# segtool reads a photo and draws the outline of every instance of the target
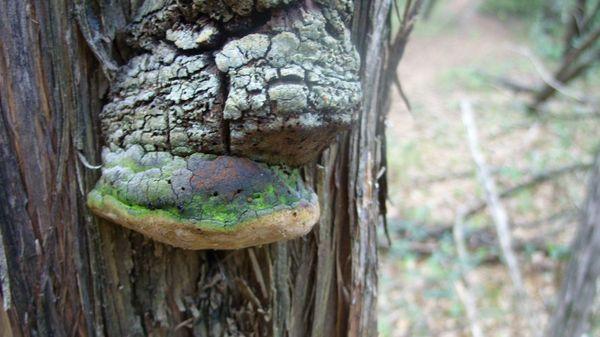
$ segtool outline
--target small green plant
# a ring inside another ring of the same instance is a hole
[[[560,261],[565,261],[569,259],[570,253],[569,246],[567,245],[551,243],[547,245],[547,250],[549,257],[555,260]]]
[[[440,79],[445,88],[450,91],[455,90],[458,88],[463,88],[475,91],[489,88],[489,81],[482,76],[478,67],[470,66],[466,66],[462,67],[456,67],[448,70],[441,74]]]

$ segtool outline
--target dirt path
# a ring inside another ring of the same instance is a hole
[[[484,65],[489,62],[492,67],[494,60],[505,60],[509,58],[514,58],[516,54],[510,50],[521,42],[518,36],[505,25],[493,17],[482,14],[476,11],[480,1],[474,0],[451,0],[447,2],[440,2],[437,14],[428,21],[418,22],[420,26],[411,38],[399,68],[398,72],[403,84],[404,89],[415,105],[424,107],[426,113],[442,113],[448,102],[448,92],[440,88],[439,80],[441,75],[458,67],[463,67],[469,65]],[[394,95],[393,100],[393,111],[390,115],[392,122],[404,123],[406,118],[405,109],[398,95]],[[449,98],[454,98],[461,95],[460,91],[454,91]],[[443,10],[443,15],[438,13]]]

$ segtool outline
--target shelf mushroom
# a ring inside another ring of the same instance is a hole
[[[88,196],[88,205],[95,214],[168,244],[189,249],[233,249],[290,239],[306,234],[319,219],[318,199],[312,189],[303,182],[298,167],[313,161],[338,135],[352,124],[361,99],[361,86],[358,75],[360,63],[348,30],[341,20],[347,14],[328,8],[326,17],[318,6],[293,1],[276,10],[263,4],[254,10],[270,12],[269,21],[252,11],[228,13],[226,7],[187,7],[175,1],[167,1],[168,5],[158,8],[142,6],[140,13],[130,25],[128,44],[140,52],[118,70],[100,116],[104,143],[102,176]],[[240,30],[228,40],[221,38],[226,35],[224,30]]]

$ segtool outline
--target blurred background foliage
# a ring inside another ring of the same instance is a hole
[[[570,253],[570,245],[578,222],[590,166],[600,144],[600,45],[596,39],[570,63],[565,62],[600,28],[600,15],[591,15],[576,35],[570,33],[573,8],[579,0],[430,0],[425,2],[398,71],[404,92],[411,102],[410,112],[397,89],[392,89],[387,134],[389,241],[381,239],[381,270],[379,298],[380,337],[418,336],[471,336],[464,304],[455,286],[461,275],[452,230],[458,211],[484,201],[484,192],[469,150],[465,128],[461,119],[460,102],[467,100],[473,104],[482,149],[509,216],[514,249],[519,261],[533,317],[524,317],[515,307],[510,278],[502,258],[489,210],[484,205],[465,218],[465,236],[469,253],[468,268],[475,283],[470,290],[475,297],[480,321],[486,336],[539,336],[556,306],[556,299]],[[547,89],[547,78],[560,78],[561,70],[566,73],[581,66],[582,72],[558,84],[558,90],[540,101],[540,93]],[[600,303],[597,299],[588,336],[600,336]],[[596,13],[599,1],[586,1],[587,13]],[[397,7],[402,10],[407,1],[398,0]],[[537,331],[529,325],[534,320],[538,323]],[[395,28],[401,20],[393,17]]]

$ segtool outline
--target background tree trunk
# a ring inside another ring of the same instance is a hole
[[[0,277],[3,308],[0,312],[0,335],[9,336],[375,336],[377,274],[376,227],[381,219],[379,187],[383,138],[382,95],[384,47],[387,43],[389,0],[356,0],[353,27],[354,38],[362,58],[362,76],[365,93],[358,123],[325,152],[317,163],[305,167],[306,180],[313,184],[320,197],[322,216],[315,230],[307,236],[294,241],[235,251],[187,251],[153,242],[138,234],[92,216],[85,205],[85,196],[98,178],[98,172],[86,168],[78,157],[80,153],[94,163],[99,163],[98,116],[108,84],[106,77],[112,66],[106,53],[115,53],[111,42],[93,34],[86,27],[98,25],[112,38],[124,27],[142,1],[136,0],[0,0],[0,208]]]
[[[571,250],[572,255],[567,268],[561,291],[558,297],[558,305],[548,327],[546,337],[581,337],[591,328],[589,320],[597,289],[597,284],[600,272],[600,155],[597,155],[588,185],[587,199],[583,211],[579,226]]]

